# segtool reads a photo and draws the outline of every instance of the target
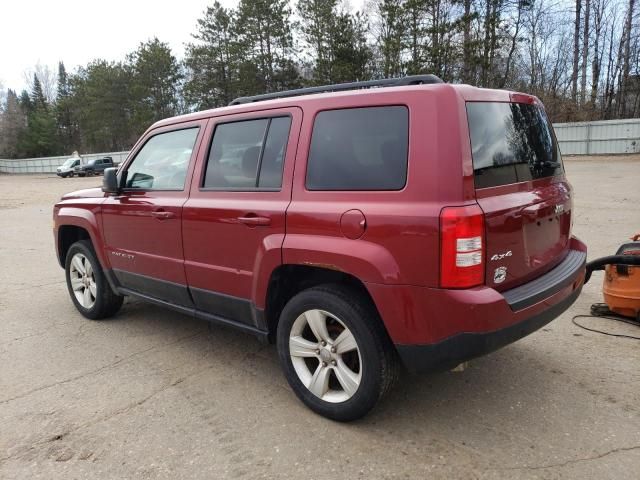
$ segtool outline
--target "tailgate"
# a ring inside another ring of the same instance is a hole
[[[571,187],[566,181],[555,136],[541,106],[533,103],[497,102],[467,102],[467,111],[471,141],[477,201],[485,214],[486,254],[485,284],[501,291],[512,288],[543,274],[561,262],[568,252],[571,229]]]

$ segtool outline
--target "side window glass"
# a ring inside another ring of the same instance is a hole
[[[284,161],[291,123],[291,117],[278,117],[271,120],[265,145],[260,169],[258,186],[264,188],[281,188],[282,176]]]
[[[290,117],[277,117],[227,123],[218,125],[215,130],[209,154],[203,187],[225,190],[253,190],[263,188],[281,188],[282,171],[291,121]]]
[[[198,132],[198,127],[162,133],[154,136],[143,146],[127,169],[125,188],[133,188],[157,190],[184,190],[187,170]]]
[[[405,186],[407,174],[409,128],[409,118],[408,109],[403,106],[390,106],[386,107],[369,107],[322,111],[315,118],[307,166],[306,187],[310,190],[400,190]]]

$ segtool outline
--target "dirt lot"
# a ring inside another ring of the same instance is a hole
[[[474,361],[465,372],[407,377],[367,419],[351,424],[332,423],[310,412],[293,395],[280,372],[274,347],[260,345],[253,338],[198,321],[134,301],[127,302],[116,319],[96,323],[83,319],[73,308],[54,254],[51,231],[51,205],[63,192],[98,184],[100,179],[60,179],[53,176],[1,176],[0,184],[0,478],[216,478],[581,478],[637,478],[640,467],[640,342],[582,331],[570,323],[573,314],[588,312],[589,305],[600,300],[600,273],[570,310],[542,330],[494,354]],[[640,161],[600,160],[566,162],[576,199],[575,233],[590,245],[589,258],[612,254],[620,243],[640,227]],[[640,335],[640,328],[596,320],[590,324],[615,332]]]

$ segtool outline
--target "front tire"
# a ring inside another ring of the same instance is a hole
[[[371,302],[359,292],[336,285],[324,285],[306,290],[296,295],[286,305],[280,317],[277,334],[277,345],[281,366],[291,387],[303,403],[317,413],[331,419],[341,421],[351,421],[362,417],[368,413],[391,387],[398,375],[398,365],[395,351]]]
[[[111,317],[119,310],[125,298],[113,292],[96,257],[91,243],[85,239],[72,244],[67,253],[65,265],[66,279],[69,293],[74,304],[80,313],[87,318],[95,320]]]

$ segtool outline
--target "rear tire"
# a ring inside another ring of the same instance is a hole
[[[112,317],[121,308],[124,297],[116,294],[111,288],[98,261],[91,243],[85,239],[73,244],[69,249],[66,256],[65,269],[68,291],[75,306],[82,315],[89,319],[96,320]]]
[[[399,367],[395,350],[383,327],[376,310],[365,296],[354,290],[337,285],[323,285],[303,291],[292,298],[284,308],[279,321],[277,333],[277,345],[281,366],[289,384],[301,401],[312,410],[328,418],[339,421],[351,421],[362,417],[368,413],[391,387],[398,377]]]

